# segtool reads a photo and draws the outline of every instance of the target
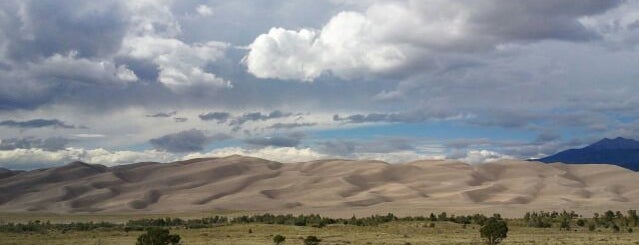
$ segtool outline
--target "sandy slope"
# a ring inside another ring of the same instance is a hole
[[[639,208],[639,173],[610,165],[584,165],[546,164],[522,161],[504,161],[474,166],[455,161],[419,161],[401,164],[389,164],[377,161],[324,160],[311,162],[286,164],[242,156],[231,156],[224,158],[196,159],[165,164],[153,163],[138,163],[110,168],[77,162],[61,167],[0,175],[0,212],[32,211],[69,213],[84,212],[151,212],[160,213],[201,211],[222,209],[282,212],[315,212],[336,216],[345,216],[385,212],[392,212],[402,215],[424,214],[433,211],[449,211],[457,213],[498,212],[507,215],[519,215],[525,211],[545,209],[563,209],[589,212],[594,210]]]

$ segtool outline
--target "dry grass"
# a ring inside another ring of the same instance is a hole
[[[477,225],[469,225],[465,228],[459,224],[444,222],[435,222],[435,228],[429,228],[426,222],[394,222],[372,227],[365,227],[334,225],[321,228],[257,224],[239,224],[207,229],[172,229],[171,232],[180,235],[184,244],[271,244],[273,235],[280,234],[286,237],[286,244],[302,244],[302,238],[309,235],[315,235],[323,240],[322,244],[477,244],[481,244]],[[556,228],[545,229],[511,226],[509,236],[503,244],[639,244],[639,233],[613,233],[609,230],[590,232],[582,228],[570,231],[561,231]],[[110,244],[134,244],[139,232],[101,231],[71,232],[64,233],[58,232],[43,234],[28,234],[0,233],[0,244]]]

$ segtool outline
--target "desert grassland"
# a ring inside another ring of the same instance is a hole
[[[184,244],[272,244],[272,236],[278,234],[285,236],[286,240],[285,244],[303,244],[302,238],[312,234],[322,239],[322,244],[444,244],[481,244],[478,225],[463,225],[450,222],[413,221],[409,222],[396,221],[373,226],[331,225],[321,228],[302,226],[260,224],[234,224],[212,228],[194,229],[172,228],[171,233],[180,235]],[[562,231],[557,228],[533,228],[520,226],[518,221],[510,220],[508,237],[502,244],[639,244],[639,232],[629,233],[625,232],[613,233],[610,229],[589,232],[586,228],[575,227],[569,231]],[[60,232],[51,232],[43,234],[35,233],[0,233],[0,244],[115,244],[134,244],[141,232],[132,232],[99,230],[85,232],[73,231],[64,233]],[[436,227],[429,227],[429,223],[434,223]]]
[[[39,220],[44,222],[49,221],[53,223],[90,222],[108,222],[118,224],[122,224],[133,219],[160,218],[164,218],[168,217],[172,218],[191,219],[220,215],[232,217],[235,216],[253,214],[249,212],[225,210],[218,211],[198,212],[173,213],[169,214],[163,213],[116,213],[94,214],[84,214],[78,213],[72,214],[50,213],[28,212],[0,212],[0,223],[25,223],[31,221]]]

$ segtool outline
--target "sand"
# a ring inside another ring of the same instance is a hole
[[[544,210],[575,210],[586,215],[607,210],[639,209],[639,173],[612,165],[594,164],[572,165],[557,163],[549,164],[515,160],[507,160],[478,165],[471,165],[451,160],[418,161],[394,165],[379,161],[324,160],[300,163],[280,163],[252,157],[231,156],[223,158],[195,159],[170,163],[138,163],[113,167],[76,162],[60,167],[0,175],[0,212],[104,213],[176,213],[227,210],[285,213],[319,213],[324,215],[345,217],[390,212],[400,215],[422,215],[444,211],[459,214],[481,213],[490,214],[498,212],[506,216],[519,216],[527,211]]]

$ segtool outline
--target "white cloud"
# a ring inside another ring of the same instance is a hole
[[[499,160],[510,159],[514,159],[513,157],[506,155],[501,154],[493,151],[485,150],[471,150],[466,153],[466,156],[457,159],[463,162],[465,162],[469,164],[477,164],[497,161]]]
[[[130,82],[139,80],[135,73],[126,67],[126,65],[121,65],[117,67],[116,76],[119,80]]]
[[[199,5],[196,7],[196,11],[199,15],[204,16],[209,16],[213,15],[213,10],[209,7],[205,5]]]
[[[260,78],[298,79],[305,81],[311,81],[319,76],[324,72],[328,72],[344,78],[354,77],[363,72],[380,73],[399,66],[406,62],[405,54],[398,46],[383,44],[373,36],[373,25],[364,15],[354,12],[343,12],[332,18],[330,22],[321,30],[303,29],[299,31],[293,31],[280,28],[272,28],[268,33],[258,36],[250,46],[250,51],[244,60],[249,72]]]
[[[418,160],[441,160],[446,159],[444,155],[423,154],[413,151],[395,151],[397,152],[379,153],[355,153],[354,156],[355,159],[368,160],[378,160],[390,163],[405,163]]]
[[[85,58],[78,58],[76,50],[64,55],[56,54],[41,61],[29,64],[29,70],[33,72],[37,77],[41,77],[61,79],[72,81],[90,83],[98,83],[102,82],[121,83],[132,82],[137,81],[137,77],[134,72],[130,70],[125,66],[121,65],[116,67],[114,63],[108,60],[92,60]]]
[[[267,147],[256,149],[249,149],[238,147],[226,147],[224,148],[215,149],[207,153],[194,153],[186,155],[183,159],[199,158],[204,157],[223,157],[231,155],[240,155],[256,157],[281,162],[302,162],[328,158],[329,156],[324,155],[309,148],[283,147]]]
[[[229,45],[225,43],[212,41],[204,43],[187,44],[177,39],[151,36],[144,36],[140,37],[130,37],[125,39],[123,43],[121,52],[123,55],[139,59],[147,59],[158,65],[160,72],[158,81],[174,91],[179,91],[192,86],[207,86],[215,88],[227,88],[232,87],[231,82],[218,77],[214,74],[203,70],[204,66],[211,62],[214,62],[223,57],[225,51]]]
[[[17,149],[4,151],[0,151],[0,167],[4,166],[6,167],[17,168],[21,167],[26,168],[57,165],[75,161],[82,161],[90,163],[99,164],[110,166],[146,161],[170,162],[176,160],[175,156],[169,153],[161,152],[152,150],[142,151],[111,151],[100,148],[87,150],[80,148],[68,148],[64,150],[56,151],[46,151],[42,149],[33,148],[31,149]]]
[[[259,78],[274,78],[307,81],[312,81],[323,73],[330,73],[345,79],[397,72],[416,63],[434,59],[443,54],[474,53],[492,50],[500,46],[515,43],[526,43],[550,39],[576,41],[586,41],[597,37],[597,33],[587,28],[576,20],[584,17],[601,13],[617,5],[617,1],[603,2],[594,0],[584,1],[514,1],[492,0],[479,2],[458,0],[442,0],[412,1],[377,1],[362,12],[342,11],[332,18],[319,30],[305,28],[298,31],[279,28],[273,28],[268,32],[257,37],[250,46],[250,51],[244,60],[250,73]]]
[[[181,31],[180,24],[173,15],[169,7],[168,1],[132,1],[126,5],[133,14],[131,18],[132,26],[123,41],[119,55],[140,59],[147,59],[158,65],[160,72],[158,81],[174,91],[179,92],[195,87],[205,86],[211,88],[232,88],[231,82],[205,70],[205,66],[224,57],[226,49],[230,46],[226,43],[213,41],[188,44],[177,38]],[[199,5],[196,10],[200,14],[211,14],[212,10],[204,5]]]

